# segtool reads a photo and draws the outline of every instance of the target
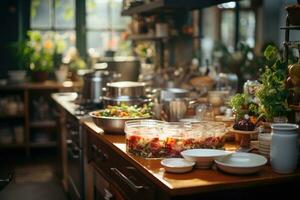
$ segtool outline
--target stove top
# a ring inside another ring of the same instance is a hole
[[[78,116],[82,116],[86,115],[90,112],[96,110],[102,109],[103,108],[103,104],[101,103],[81,103],[76,105],[78,105],[78,106],[74,111],[74,115]]]

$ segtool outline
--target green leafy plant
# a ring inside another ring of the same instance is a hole
[[[33,49],[29,47],[26,40],[24,40],[19,42],[13,43],[10,46],[11,54],[13,58],[14,64],[20,70],[26,70],[29,68],[30,62],[30,58],[32,54],[33,50]]]
[[[287,76],[286,71],[287,65],[281,58],[278,53],[278,49],[273,46],[268,46],[265,51],[264,55],[267,60],[267,65],[263,68],[260,80],[262,84],[255,94],[259,101],[260,106],[259,111],[266,120],[272,121],[274,117],[286,116],[289,110],[287,100],[288,95],[288,91],[285,85],[285,81]]]
[[[242,93],[236,93],[230,100],[230,105],[233,109],[236,115],[236,120],[241,119],[243,118],[245,114],[256,117],[258,120],[260,117],[260,115],[259,106],[255,100],[255,99],[253,100],[249,95]]]

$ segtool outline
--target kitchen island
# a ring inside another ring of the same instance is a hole
[[[182,174],[173,174],[165,172],[164,168],[160,164],[161,159],[145,159],[131,155],[126,152],[125,141],[125,136],[104,134],[103,131],[92,122],[84,122],[85,134],[85,140],[84,152],[87,156],[88,160],[87,167],[88,170],[86,175],[87,179],[87,199],[99,199],[103,198],[128,199],[193,199],[206,198],[210,199],[228,197],[250,199],[262,194],[267,195],[279,195],[286,191],[290,196],[294,191],[295,195],[300,187],[300,169],[298,168],[294,173],[285,175],[279,174],[272,171],[270,165],[265,166],[260,172],[256,174],[240,176],[227,174],[222,172],[217,169],[204,170],[196,169],[188,173]]]

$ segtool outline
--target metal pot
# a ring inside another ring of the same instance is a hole
[[[145,87],[145,83],[140,82],[136,82],[125,81],[121,82],[117,82],[107,83],[106,85],[105,92],[105,96],[102,98],[104,106],[111,105],[119,105],[123,103],[127,105],[141,105],[150,102],[150,99],[146,97]]]
[[[146,96],[145,87],[145,83],[141,82],[121,81],[123,82],[116,82],[108,83],[106,84],[105,95],[107,97],[114,98],[118,98],[122,96],[125,96],[131,98],[135,97],[135,98],[139,97]]]
[[[100,103],[102,95],[103,95],[103,89],[101,88],[105,87],[106,83],[113,81],[113,80],[115,76],[113,73],[106,71],[93,71],[95,72],[90,72],[85,74],[83,77],[84,85],[83,83],[82,94],[82,100],[86,103]]]
[[[138,81],[138,79],[140,71],[140,62],[138,58],[134,57],[105,57],[100,59],[98,63],[96,63],[94,69],[97,70],[105,70],[121,74],[121,77],[117,79],[119,80],[117,81]]]
[[[113,98],[107,97],[103,97],[102,100],[104,107],[107,107],[109,105],[113,105],[111,106],[125,104],[130,106],[135,105],[140,106],[144,104],[148,103],[152,100],[149,98],[137,98],[123,97]]]

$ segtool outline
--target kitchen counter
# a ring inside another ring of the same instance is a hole
[[[149,182],[150,187],[152,187],[155,194],[154,199],[171,199],[178,196],[185,197],[194,197],[202,194],[213,193],[216,191],[222,191],[250,189],[254,188],[258,189],[269,186],[291,183],[296,182],[300,183],[300,169],[297,169],[293,174],[281,175],[272,171],[270,165],[265,166],[259,173],[251,175],[243,176],[232,175],[224,173],[216,169],[206,170],[195,169],[191,172],[183,174],[176,174],[166,173],[164,169],[160,164],[160,159],[145,159],[138,157],[129,155],[126,151],[125,142],[125,137],[118,135],[107,135],[103,134],[103,131],[92,122],[85,122],[84,126],[86,130],[87,137],[90,138],[90,142],[87,142],[86,150],[91,161],[95,160],[95,163],[91,162],[93,167],[97,168],[102,162],[102,166],[108,165],[108,169],[100,167],[100,171],[103,170],[108,177],[106,178],[110,179],[110,169],[119,167],[121,172],[126,175],[126,171],[122,170],[119,163],[117,166],[113,166],[119,162],[115,159],[123,160],[127,169],[132,168]],[[97,161],[90,151],[91,146],[94,141],[97,147],[101,150],[101,146],[103,147],[102,151],[107,151],[102,155],[108,154],[108,163]],[[113,159],[109,162],[109,154],[113,154]],[[115,180],[117,186],[120,177]],[[123,186],[121,186],[121,192]],[[126,191],[124,192],[126,196]]]
[[[78,109],[80,105],[76,104],[74,101],[77,99],[78,95],[76,92],[62,92],[60,93],[53,93],[51,96],[52,98],[57,104],[71,115],[75,117],[77,120],[81,120],[81,121],[87,118],[90,118],[90,116],[86,114],[87,115],[80,115],[76,114],[76,110]]]

